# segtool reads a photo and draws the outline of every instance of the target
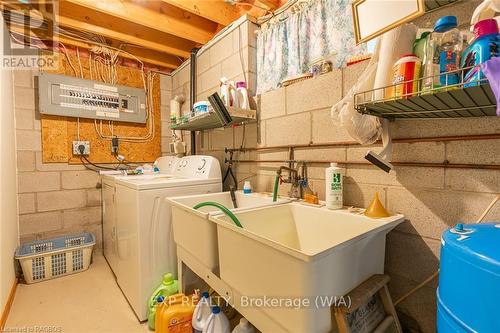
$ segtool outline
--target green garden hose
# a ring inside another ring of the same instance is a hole
[[[194,209],[198,209],[205,206],[211,206],[215,207],[219,209],[227,215],[233,221],[235,225],[241,228],[243,228],[243,227],[240,222],[234,214],[227,208],[221,204],[220,204],[216,202],[212,202],[208,201],[209,202],[204,202],[196,204],[193,208]]]
[[[276,202],[277,200],[278,193],[278,189],[280,177],[279,173],[278,175],[276,175],[273,191],[273,202]]]

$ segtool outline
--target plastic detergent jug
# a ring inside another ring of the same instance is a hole
[[[155,333],[192,333],[192,328],[191,323],[193,314],[197,301],[197,297],[193,296],[187,296],[181,293],[166,298],[157,308],[155,327]]]
[[[488,19],[476,23],[474,27],[474,33],[476,38],[469,47],[467,47],[463,53],[461,61],[461,67],[464,68],[475,66],[464,71],[464,87],[478,85],[480,80],[485,78],[484,74],[479,69],[478,65],[494,57],[497,57],[499,52],[500,38],[498,25],[496,19]]]
[[[236,106],[242,109],[248,109],[250,108],[249,103],[248,91],[247,90],[246,82],[238,81],[240,82],[236,82],[237,98],[237,104]]]
[[[206,325],[209,318],[212,312],[210,305],[210,298],[208,292],[203,292],[200,300],[196,306],[192,319],[193,333],[201,333]]]
[[[246,318],[242,318],[241,317],[240,322],[233,330],[232,333],[255,333],[255,331],[254,327],[250,324]]]
[[[229,321],[228,320],[224,313],[222,313],[220,307],[214,306],[212,309],[212,313],[209,317],[205,326],[202,332],[205,333],[231,333]]]
[[[158,303],[158,297],[162,296],[165,298],[172,295],[176,294],[178,291],[178,281],[174,279],[172,273],[168,273],[163,276],[162,282],[153,293],[148,302],[148,325],[150,329],[155,330],[155,319],[156,311]]]

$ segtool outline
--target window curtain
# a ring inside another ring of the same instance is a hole
[[[366,53],[365,45],[356,46],[353,29],[352,13],[350,0],[312,0],[301,4],[301,9],[293,11],[289,10],[272,19],[272,23],[264,23],[257,36],[257,95],[277,88],[284,79],[308,72],[310,63],[322,57],[331,59],[333,66],[338,68],[344,66],[347,60],[352,56]]]

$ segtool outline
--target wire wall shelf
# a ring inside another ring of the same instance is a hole
[[[180,122],[171,126],[171,129],[176,130],[182,130],[197,131],[218,128],[224,127],[220,119],[214,111],[210,110],[211,111],[201,114],[183,118]],[[228,111],[232,119],[232,121],[225,126],[230,126],[256,120],[256,111],[254,110],[229,107]]]
[[[496,116],[496,100],[487,79],[482,77],[475,81],[464,82],[464,73],[473,70],[481,71],[477,65],[457,70],[395,84],[358,93],[354,97],[356,111],[360,113],[391,119],[402,118],[451,118]],[[437,87],[432,84],[436,77],[442,77],[446,80],[443,86]],[[448,84],[448,77],[458,76],[459,83]],[[413,92],[409,87],[416,87]],[[429,87],[429,79],[431,83]]]

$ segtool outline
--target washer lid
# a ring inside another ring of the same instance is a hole
[[[444,233],[442,238],[443,242],[443,248],[447,248],[452,251],[458,256],[474,265],[483,267],[491,271],[492,270],[500,274],[500,222],[491,222],[493,223],[471,224],[458,224]]]
[[[152,189],[167,188],[177,187],[184,186],[190,186],[206,184],[217,183],[221,183],[221,178],[211,179],[188,178],[180,177],[169,177],[159,177],[147,179],[140,178],[132,179],[126,178],[122,178],[116,179],[116,183],[133,189],[142,190]]]

